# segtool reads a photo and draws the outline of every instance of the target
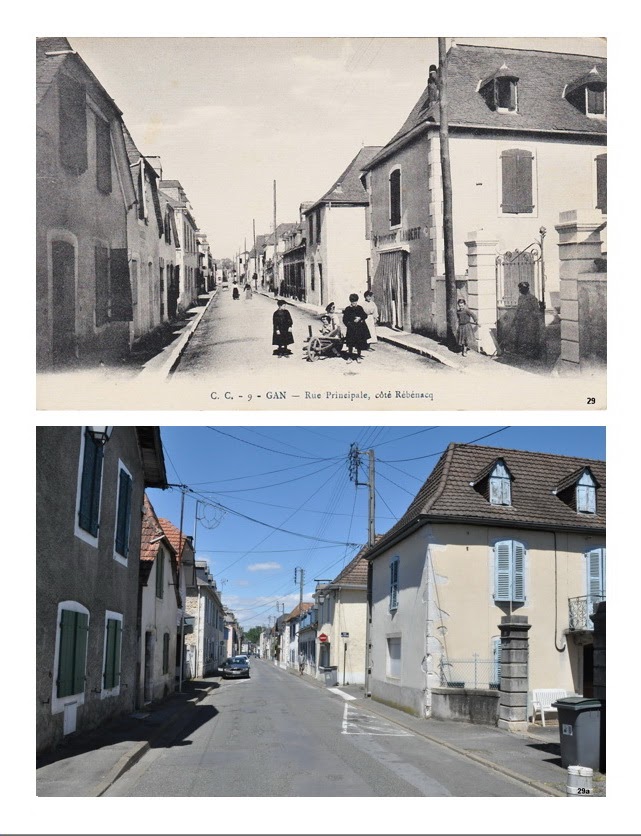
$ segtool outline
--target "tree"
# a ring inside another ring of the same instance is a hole
[[[244,638],[246,642],[256,644],[259,642],[260,635],[264,628],[261,626],[255,626],[250,628],[244,632]]]

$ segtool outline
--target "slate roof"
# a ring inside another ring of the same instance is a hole
[[[562,53],[457,44],[448,51],[448,112],[450,128],[467,128],[481,131],[496,130],[577,133],[603,135],[607,132],[606,120],[590,118],[573,106],[563,95],[565,88],[591,71],[595,66],[603,80],[607,80],[607,61],[602,58]],[[479,82],[494,74],[505,64],[518,79],[518,113],[500,113],[490,109],[478,89]],[[413,136],[430,126],[439,124],[439,104],[428,106],[428,90],[427,86],[401,128],[367,167],[372,168]]]
[[[381,146],[367,146],[362,148],[327,192],[318,200],[302,210],[305,214],[324,202],[339,205],[369,205],[369,197],[360,179],[360,175],[367,166],[381,150]]]
[[[416,524],[429,522],[450,521],[472,524],[528,528],[603,532],[606,525],[606,467],[604,461],[511,449],[451,443],[443,454],[404,515],[376,544],[366,555],[370,560]],[[566,482],[568,476],[574,473],[579,475],[587,465],[601,487],[597,491],[597,515],[579,514],[555,494],[558,485]],[[499,458],[504,461],[513,477],[511,506],[493,505],[470,483]]]

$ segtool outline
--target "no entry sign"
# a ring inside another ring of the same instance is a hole
[[[318,636],[318,638],[319,642],[324,643],[328,641],[328,637],[326,634],[322,633]]]

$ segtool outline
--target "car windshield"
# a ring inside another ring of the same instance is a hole
[[[232,664],[246,664],[246,660],[242,657],[238,656],[240,657],[235,657],[230,660]]]

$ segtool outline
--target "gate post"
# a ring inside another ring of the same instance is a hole
[[[499,241],[480,237],[484,234],[478,230],[468,233],[468,239],[465,243],[467,250],[468,276],[468,306],[477,319],[478,323],[475,349],[481,353],[492,355],[497,351],[498,345],[495,340],[497,323],[496,318],[497,305],[496,288],[496,249]]]
[[[501,634],[501,679],[499,685],[499,710],[498,727],[514,732],[527,730],[528,722],[528,687],[529,643],[528,632],[531,627],[526,616],[512,615],[502,617],[498,626]]]

